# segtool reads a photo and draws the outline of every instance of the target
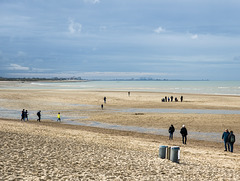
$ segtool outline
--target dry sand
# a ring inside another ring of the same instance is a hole
[[[0,134],[1,138],[0,147],[0,180],[164,180],[240,180],[240,160],[239,153],[228,153],[222,151],[222,145],[199,141],[192,141],[187,145],[181,147],[181,157],[180,164],[174,163],[168,160],[158,158],[158,151],[159,145],[174,145],[180,142],[178,139],[172,142],[163,137],[129,132],[99,129],[95,128],[67,125],[46,121],[39,123],[35,121],[25,122],[21,122],[14,120],[0,120],[1,129]]]
[[[164,180],[240,180],[240,146],[235,144],[234,153],[224,152],[223,143],[205,141],[189,140],[187,145],[182,145],[179,137],[170,142],[167,137],[126,131],[121,131],[87,127],[67,125],[46,120],[40,123],[30,118],[30,122],[20,122],[20,120],[6,119],[0,119],[0,135],[1,139],[0,146],[0,180]],[[53,115],[57,116],[57,112],[61,110],[62,117],[67,116],[87,116],[87,120],[118,124],[160,128],[167,128],[173,123],[178,130],[184,123],[190,131],[213,132],[222,133],[225,128],[233,129],[235,134],[240,134],[240,115],[206,114],[177,114],[145,113],[139,116],[133,113],[113,112],[112,109],[133,108],[209,109],[240,110],[240,96],[225,96],[184,94],[184,102],[177,102],[163,103],[159,100],[166,95],[168,96],[181,97],[177,94],[157,93],[131,92],[131,96],[127,97],[127,92],[110,92],[67,90],[10,90],[0,89],[0,107],[20,110],[24,108],[30,110],[51,110]],[[168,160],[158,158],[159,145],[180,146],[181,154],[180,164],[174,163]],[[105,95],[108,103],[104,105],[104,110],[99,109]]]

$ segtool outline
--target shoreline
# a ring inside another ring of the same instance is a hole
[[[0,81],[0,89],[5,84],[9,86],[4,88],[4,90],[18,89],[19,90],[26,90],[26,88],[30,90],[45,90],[50,89],[58,91],[59,90],[65,90],[69,91],[74,90],[84,91],[113,92],[128,92],[151,93],[167,94],[190,95],[195,95],[218,96],[229,96],[240,97],[240,81],[212,81],[213,83],[220,82],[225,82],[227,85],[218,84],[214,86],[209,89],[209,85],[206,86],[197,84],[195,88],[188,84],[186,86],[177,84],[176,87],[172,87],[169,85],[155,86],[151,84],[145,86],[143,85],[140,86],[138,83],[141,82],[149,83],[150,82],[157,82],[155,81],[116,81],[112,80],[108,81],[99,80],[101,81],[93,80],[47,80],[45,81]],[[56,88],[52,85],[36,85],[34,86],[30,83],[52,83],[73,83],[72,86],[66,85],[62,85]],[[99,86],[99,84],[90,84],[95,81],[97,83],[102,82],[104,85],[104,82],[115,82],[116,86],[112,88],[112,84],[108,84],[104,87],[105,86]],[[227,89],[233,88],[232,93],[226,92],[220,92],[223,90]],[[169,87],[166,89],[178,89],[181,91],[171,90],[173,91],[164,90],[164,86]],[[232,84],[228,85],[229,82],[239,82],[239,85]],[[175,82],[192,82],[190,81],[169,81],[170,83]],[[125,88],[121,82],[129,82],[130,84],[125,84]],[[88,83],[87,85],[75,84],[74,83]],[[219,89],[214,91],[216,92],[212,92],[211,88]],[[204,90],[204,89],[209,90],[201,93],[201,89]],[[132,82],[136,82],[136,85],[131,86]],[[149,90],[145,87],[150,85]],[[94,87],[90,88],[87,88],[89,85]],[[201,81],[191,81],[194,82],[203,82]],[[159,81],[162,82],[169,82],[167,81]],[[202,81],[205,82],[212,82],[210,81]],[[187,89],[190,89],[188,93]],[[45,87],[50,86],[47,88]]]
[[[53,129],[56,129],[63,128],[61,129],[79,130],[90,132],[116,136],[123,136],[137,138],[149,140],[156,143],[157,142],[161,143],[164,142],[169,145],[174,146],[174,145],[178,145],[181,147],[185,147],[189,146],[194,147],[203,147],[216,148],[223,151],[224,145],[223,140],[222,142],[218,142],[205,140],[199,140],[191,138],[188,137],[187,145],[183,145],[181,137],[178,137],[174,136],[174,140],[169,140],[169,136],[159,135],[148,133],[143,133],[132,131],[124,130],[120,130],[104,128],[88,126],[76,125],[66,124],[61,122],[57,122],[50,120],[44,120],[39,123],[39,122],[31,120],[27,122],[25,122],[15,119],[8,119],[0,118],[0,122],[3,121],[24,124],[37,125],[44,128],[45,127],[49,127]],[[240,145],[238,144],[234,144],[234,153],[240,155]]]

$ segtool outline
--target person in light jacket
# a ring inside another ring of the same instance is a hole
[[[61,122],[60,113],[60,111],[57,116],[57,123],[58,121]]]

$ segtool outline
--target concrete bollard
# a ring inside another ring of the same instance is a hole
[[[168,147],[167,150],[167,159],[170,160],[170,157],[171,147]]]
[[[165,146],[163,145],[159,147],[159,157],[163,159],[167,158],[166,157],[166,152],[168,151],[166,151],[168,147],[169,146]]]
[[[179,163],[180,157],[180,147],[176,146],[172,146],[174,147],[171,147],[170,156],[170,160],[173,162]]]

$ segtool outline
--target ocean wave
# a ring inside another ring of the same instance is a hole
[[[217,87],[220,89],[229,89],[231,87]]]

